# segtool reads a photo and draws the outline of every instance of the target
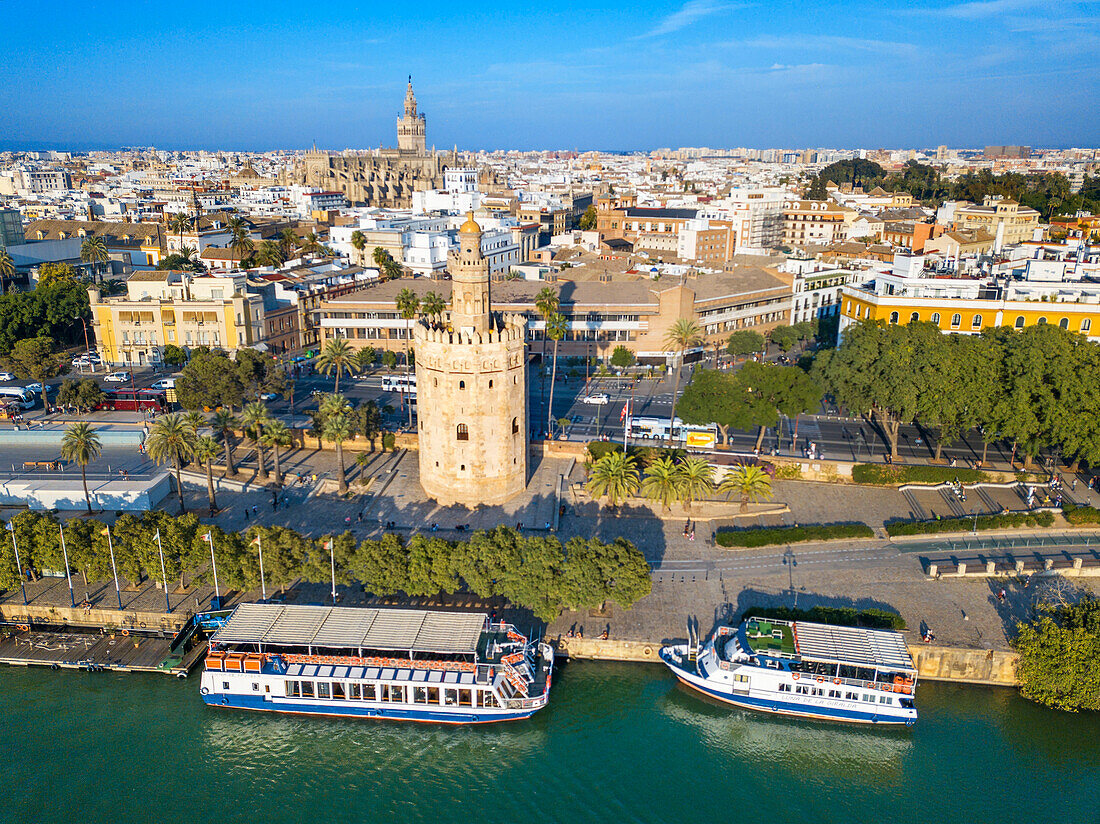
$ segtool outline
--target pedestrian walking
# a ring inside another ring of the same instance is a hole
[[[252,509],[252,514],[254,518],[258,516],[258,506],[253,504]]]
[[[247,522],[249,519],[249,510],[247,506],[244,509],[244,520]]]

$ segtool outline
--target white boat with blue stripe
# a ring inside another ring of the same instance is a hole
[[[680,682],[720,701],[747,709],[815,719],[873,724],[912,725],[918,720],[915,703],[916,671],[902,634],[891,631],[749,617],[737,627],[721,626],[704,645],[686,644],[663,647],[659,655]]]
[[[531,641],[512,625],[493,621],[483,613],[458,613],[420,610],[241,604],[211,638],[200,688],[203,701],[211,706],[287,713],[345,716],[458,724],[494,722],[527,718],[547,703],[555,654],[549,644]]]

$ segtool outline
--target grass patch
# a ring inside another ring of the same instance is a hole
[[[852,480],[857,483],[879,485],[889,485],[911,483],[924,483],[937,484],[957,480],[962,483],[988,482],[992,477],[987,473],[974,469],[956,467],[915,465],[909,466],[894,464],[857,464],[852,471]]]
[[[741,620],[748,618],[767,618],[790,621],[804,621],[841,626],[854,626],[877,629],[905,630],[906,622],[901,616],[882,609],[872,608],[862,610],[846,607],[828,607],[820,606],[807,609],[801,609],[785,607],[756,607],[747,609],[742,613]]]
[[[874,536],[873,530],[864,523],[839,523],[814,525],[721,530],[716,533],[715,539],[717,544],[724,547],[754,547],[819,540],[831,540],[847,538],[869,538]]]
[[[971,531],[975,526],[975,519],[971,517],[943,519],[936,521],[900,521],[887,524],[886,531],[891,536],[899,536]],[[976,519],[977,530],[987,530],[1020,527],[1049,527],[1053,525],[1054,517],[1052,512],[1040,512],[1036,513],[1021,513],[981,515]]]
[[[1094,524],[1100,523],[1100,510],[1089,506],[1079,506],[1066,503],[1063,507],[1063,515],[1068,523],[1073,525]]]

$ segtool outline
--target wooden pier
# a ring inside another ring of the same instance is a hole
[[[0,663],[21,666],[44,666],[56,669],[78,669],[90,671],[155,672],[184,678],[205,652],[206,643],[196,644],[182,659],[173,655],[171,649],[175,638],[171,635],[130,633],[119,631],[98,633],[70,631],[44,631],[31,628],[23,629],[17,626],[0,632]]]

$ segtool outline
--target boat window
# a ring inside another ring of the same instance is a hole
[[[837,690],[829,690],[828,694],[830,698],[841,698],[841,693]]]
[[[839,677],[848,679],[865,681],[874,679],[875,672],[874,669],[841,664],[839,668]]]
[[[444,704],[447,706],[453,706],[457,704],[458,699],[457,694],[457,690],[453,689],[444,689]]]
[[[501,706],[494,693],[490,692],[486,692],[486,706],[495,708]]]
[[[377,694],[376,685],[372,684],[365,684],[363,688],[363,700],[368,700],[370,701],[377,700]]]
[[[875,701],[875,694],[863,694],[863,702],[874,703]]]
[[[259,688],[260,686],[258,682],[252,682],[252,690],[256,692],[259,692]]]
[[[459,706],[472,706],[472,694],[470,689],[459,689]]]
[[[345,699],[346,697],[345,685],[341,682],[332,682],[332,697],[336,699]]]
[[[413,687],[413,703],[426,704],[427,702],[427,691],[426,687],[415,686],[417,687]]]
[[[750,680],[748,676],[740,674],[736,674],[734,680],[738,682],[743,682],[747,683]]]
[[[855,692],[846,692],[844,697],[848,700],[859,700],[859,695]]]
[[[439,687],[428,687],[428,704],[439,704]]]
[[[299,683],[297,680],[289,680],[285,682],[286,697],[300,697]]]
[[[766,662],[766,666],[770,668],[777,669],[781,669],[781,665],[778,661],[767,659]]]
[[[320,698],[326,699],[331,697],[330,692],[330,686],[328,682],[317,682],[317,697]]]
[[[358,682],[350,684],[350,698],[358,701],[361,697],[361,685]]]
[[[913,699],[905,698],[899,698],[899,704],[904,708],[909,709],[913,709],[915,705]]]
[[[314,697],[314,685],[312,681],[301,681],[301,696],[305,698],[310,698]]]
[[[791,684],[779,684],[779,692],[791,692]]]
[[[390,688],[388,684],[380,684],[378,687],[378,700],[383,701],[388,701]]]

